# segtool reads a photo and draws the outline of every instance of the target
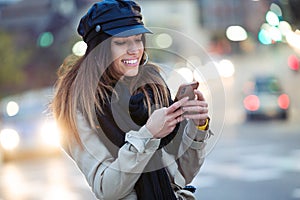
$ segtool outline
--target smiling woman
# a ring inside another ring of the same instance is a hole
[[[135,35],[127,37],[128,38],[120,37],[116,37],[112,38],[111,48],[113,61],[113,66],[116,71],[127,76],[134,76],[138,74],[139,64],[142,58],[144,51],[144,47],[142,38],[142,34],[138,34],[140,35]]]
[[[143,25],[140,6],[131,0],[104,0],[93,5],[81,19],[77,30],[87,45],[87,49],[84,55],[75,62],[66,62],[61,66],[54,99],[52,105],[55,117],[62,132],[62,146],[67,154],[74,160],[83,173],[96,196],[100,199],[123,199],[156,200],[195,199],[193,194],[194,188],[190,186],[186,187],[193,179],[201,167],[204,160],[204,155],[205,140],[210,137],[208,111],[208,106],[201,92],[196,89],[194,91],[194,99],[183,98],[175,102],[171,98],[170,90],[161,75],[159,66],[148,61],[145,45],[145,34],[152,32]]]

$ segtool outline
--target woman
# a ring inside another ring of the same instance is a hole
[[[145,48],[145,33],[152,33],[143,25],[140,6],[133,1],[107,0],[93,5],[82,18],[78,27],[78,32],[82,36],[88,47],[85,55],[76,61],[70,61],[62,65],[60,69],[56,93],[52,105],[55,117],[63,133],[62,145],[67,154],[74,160],[83,173],[96,196],[100,199],[147,199],[151,200],[178,199],[194,199],[193,195],[185,186],[190,183],[198,172],[203,162],[205,139],[209,136],[208,125],[209,120],[207,104],[200,91],[195,90],[195,100],[182,99],[176,102],[172,101],[168,87],[159,73],[159,69],[156,65],[149,63]]]

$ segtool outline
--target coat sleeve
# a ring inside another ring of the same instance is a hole
[[[205,158],[205,149],[206,143],[204,139],[208,133],[207,131],[200,131],[195,128],[191,121],[189,121],[184,130],[184,132],[182,136],[182,142],[179,151],[179,159],[177,160],[178,166],[178,168],[182,175],[184,176],[186,184],[189,184],[194,178],[200,170],[200,169],[204,162]]]
[[[172,144],[168,146],[165,150],[168,155],[173,154],[173,160],[176,160],[176,162],[169,160],[168,169],[170,175],[173,182],[178,186],[183,187],[187,185],[192,182],[192,181],[200,170],[204,162],[205,158],[205,148],[206,144],[205,139],[208,137],[210,130],[206,131],[200,131],[195,128],[191,121],[189,121],[184,127],[182,131],[183,132],[179,132]],[[175,147],[179,149],[175,151],[171,149]]]
[[[113,157],[108,149],[107,149],[105,144],[100,139],[95,131],[91,129],[82,115],[78,115],[77,118],[78,132],[83,145],[79,145],[74,138],[68,138],[68,143],[64,147],[66,152],[75,162],[85,176],[87,181],[97,198],[102,199],[120,199],[131,193],[134,189],[135,184],[150,159],[159,146],[160,140],[151,138],[151,134],[144,126],[138,131],[131,131],[126,134],[126,138],[129,138],[127,142],[120,148],[117,154],[117,158]],[[135,143],[135,141],[140,141],[144,141]],[[135,139],[140,137],[140,140]]]

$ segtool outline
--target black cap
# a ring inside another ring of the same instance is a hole
[[[141,9],[139,5],[133,1],[129,0],[104,0],[94,4],[88,11],[81,19],[79,25],[77,29],[78,33],[82,36],[84,41],[88,43],[99,34],[104,33],[111,36],[127,37],[133,35],[145,33],[151,33],[151,31],[144,27],[142,20]]]

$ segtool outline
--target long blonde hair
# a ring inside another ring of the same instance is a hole
[[[81,112],[92,129],[96,129],[97,124],[95,114],[96,107],[99,111],[103,111],[101,106],[109,99],[109,95],[113,92],[113,85],[120,79],[122,75],[117,73],[111,66],[112,61],[111,59],[110,46],[111,38],[104,41],[93,50],[82,57],[68,56],[58,70],[58,79],[56,83],[56,91],[51,106],[55,118],[62,133],[62,143],[64,139],[73,135],[81,145],[76,122],[77,111]],[[168,89],[162,78],[158,75],[159,71],[159,67],[154,64],[148,63],[140,67],[138,75],[132,83],[131,90],[132,93],[139,92],[144,92],[147,101],[143,102],[147,105],[149,117],[151,112],[150,98],[145,88],[146,83],[153,91],[154,97],[154,103],[157,107],[168,106],[170,97]],[[139,86],[138,90],[135,90],[135,86],[138,82]],[[145,39],[143,35],[143,41],[145,46]],[[145,60],[143,58],[141,62],[142,64]]]

